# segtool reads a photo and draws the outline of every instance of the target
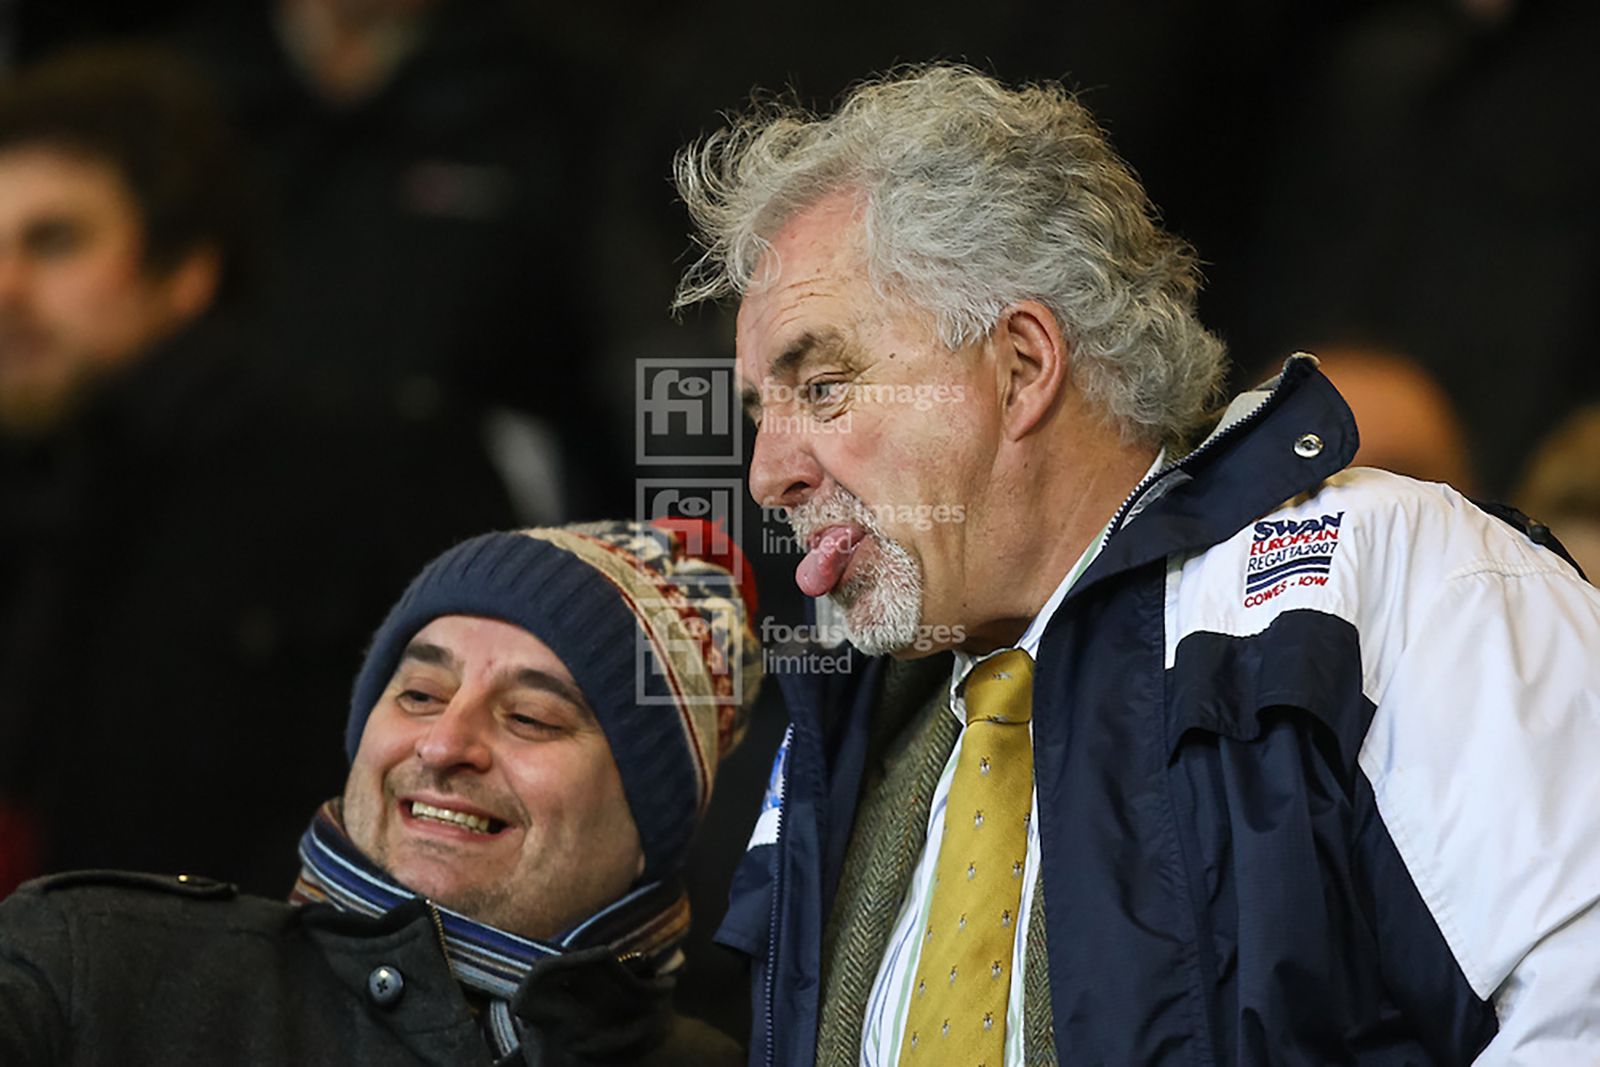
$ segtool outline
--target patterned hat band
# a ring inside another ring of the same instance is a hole
[[[753,702],[761,677],[761,655],[737,581],[750,581],[715,563],[681,552],[698,537],[726,539],[726,534],[708,525],[704,533],[630,523],[598,523],[523,531],[527,536],[549,542],[585,563],[610,582],[636,620],[640,670],[635,697],[642,705],[676,709],[685,721],[685,734],[693,743],[700,786],[700,812],[708,805],[717,761],[742,739],[747,710]]]

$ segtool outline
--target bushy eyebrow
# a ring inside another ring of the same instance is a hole
[[[766,369],[766,376],[781,381],[793,380],[807,364],[825,357],[843,358],[848,355],[850,347],[844,334],[838,329],[830,328],[825,330],[804,332],[770,360]],[[756,386],[746,383],[741,386],[741,403],[747,415],[756,420],[761,410],[761,392]]]
[[[460,673],[460,662],[452,652],[443,646],[421,641],[412,641],[405,649],[401,657],[401,663],[410,660],[430,665],[446,668]]]
[[[512,668],[508,673],[510,682],[518,687],[551,693],[570,704],[587,720],[592,723],[596,721],[594,714],[579,688],[557,675],[533,668]]]

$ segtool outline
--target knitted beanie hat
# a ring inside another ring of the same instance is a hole
[[[449,614],[486,617],[517,625],[547,644],[570,671],[606,735],[643,847],[647,879],[681,868],[695,827],[708,806],[718,760],[737,744],[759,687],[762,656],[750,622],[756,610],[754,579],[745,558],[724,530],[700,521],[662,520],[655,524],[618,521],[485,534],[451,548],[428,565],[410,585],[376,633],[354,687],[346,738],[346,753],[353,759],[370,713],[386,687],[411,639],[432,620]]]

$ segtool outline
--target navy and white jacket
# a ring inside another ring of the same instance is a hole
[[[1203,447],[1143,483],[1117,515],[1105,547],[1056,612],[1041,645],[1035,684],[1034,737],[1053,1025],[1063,1064],[1571,1064],[1600,1062],[1600,599],[1567,562],[1448,488],[1347,465],[1357,446],[1351,413],[1310,359],[1292,359],[1270,390],[1242,396]],[[853,821],[870,716],[887,664],[861,658],[849,674],[781,676],[793,722],[718,939],[753,957],[752,1064],[810,1065],[816,1052],[821,936]]]

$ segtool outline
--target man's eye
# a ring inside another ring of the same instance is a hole
[[[824,408],[841,403],[848,394],[848,382],[840,380],[818,380],[805,383],[801,390],[805,400],[811,407]]]
[[[54,256],[71,254],[79,248],[83,242],[83,234],[80,228],[67,224],[55,224],[38,228],[29,236],[29,247],[35,255]]]
[[[414,689],[405,689],[398,693],[396,699],[398,704],[405,710],[411,712],[418,712],[430,710],[439,706],[443,703],[439,698],[427,692]]]
[[[544,719],[531,715],[519,713],[511,713],[506,717],[514,732],[524,736],[541,737],[552,735],[561,732],[561,727]]]

